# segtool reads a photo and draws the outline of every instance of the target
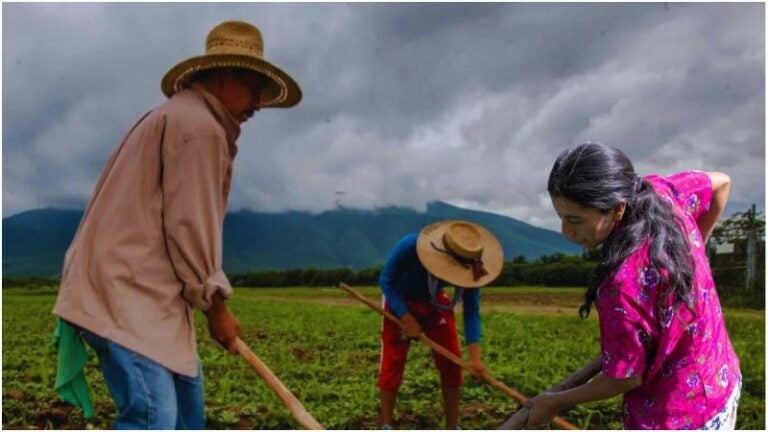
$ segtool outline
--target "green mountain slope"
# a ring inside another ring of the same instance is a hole
[[[373,210],[361,210],[341,208],[316,214],[303,212],[259,213],[246,210],[229,213],[225,221],[224,234],[224,266],[226,272],[237,273],[251,270],[305,268],[329,268],[348,267],[354,270],[383,264],[391,249],[399,238],[432,222],[443,219],[464,219],[481,223],[496,234],[504,248],[506,259],[510,260],[520,254],[532,260],[544,254],[580,252],[580,248],[567,242],[559,233],[539,228],[502,215],[459,208],[440,202],[429,203],[426,213],[398,207],[389,207]],[[7,276],[56,275],[60,273],[64,254],[73,236],[82,215],[81,211],[48,208],[29,211],[3,219],[3,274]]]

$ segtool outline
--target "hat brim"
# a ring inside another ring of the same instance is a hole
[[[282,70],[265,60],[250,56],[231,54],[213,54],[193,57],[183,61],[173,67],[166,73],[161,82],[161,88],[164,94],[169,97],[179,90],[199,71],[216,68],[233,67],[249,69],[264,75],[267,79],[267,83],[261,95],[261,104],[262,108],[292,107],[299,103],[302,97],[302,93],[296,81]]]
[[[453,286],[465,288],[478,288],[489,284],[499,276],[502,270],[504,261],[502,246],[492,233],[480,225],[467,221],[445,220],[428,225],[420,231],[416,246],[419,259],[426,269],[437,278]],[[445,249],[443,242],[443,235],[450,224],[457,222],[473,225],[481,234],[481,243],[483,247],[482,259],[484,267],[488,274],[476,280],[473,277],[472,270],[463,266],[448,255],[435,249],[431,243],[441,249]]]

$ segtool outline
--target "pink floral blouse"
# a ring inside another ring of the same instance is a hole
[[[648,257],[649,242],[639,248],[599,287],[596,302],[600,322],[602,370],[605,375],[616,378],[642,377],[642,385],[624,395],[623,421],[625,429],[699,429],[723,407],[740,379],[739,361],[729,339],[703,241],[695,221],[709,209],[713,187],[709,178],[704,172],[692,171],[675,174],[666,178],[653,175],[646,177],[660,196],[672,203],[683,219],[685,232],[696,265],[692,291],[695,315],[682,303],[674,304],[674,296],[667,297],[660,312],[656,306],[658,294],[665,289],[659,271],[651,266]]]

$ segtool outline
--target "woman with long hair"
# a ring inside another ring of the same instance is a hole
[[[543,425],[565,406],[572,405],[624,395],[623,422],[626,429],[734,429],[741,384],[739,361],[731,345],[706,254],[706,242],[726,204],[730,188],[730,178],[723,173],[694,171],[683,172],[667,177],[652,175],[639,178],[627,156],[617,149],[597,143],[584,143],[565,150],[555,161],[548,180],[548,190],[555,210],[562,221],[562,233],[569,240],[588,248],[601,246],[601,259],[589,284],[579,314],[585,319],[594,303],[599,315],[601,346],[601,372],[590,382],[569,390],[540,394],[525,403],[531,409],[527,426]]]

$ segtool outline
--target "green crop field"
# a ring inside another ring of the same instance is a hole
[[[238,289],[230,305],[244,329],[243,339],[299,399],[310,413],[328,429],[377,429],[378,401],[376,378],[378,368],[380,316],[337,289],[292,288],[288,289]],[[489,288],[483,290],[483,357],[492,375],[530,397],[568,375],[600,353],[596,316],[582,322],[575,313],[582,291],[569,288]],[[2,427],[14,429],[37,428],[86,428],[82,412],[59,401],[53,389],[56,356],[49,344],[55,318],[50,314],[55,298],[55,289],[3,289]],[[299,427],[285,407],[240,357],[229,354],[208,339],[203,316],[198,316],[198,332],[204,372],[208,428],[222,429],[287,429]],[[765,311],[725,308],[728,330],[740,358],[744,384],[737,426],[741,429],[765,429],[764,345]],[[396,411],[396,426],[403,429],[442,429],[440,391],[431,357],[426,347],[413,344]],[[515,410],[516,404],[505,395],[468,377],[462,391],[460,425],[465,429],[495,429]],[[620,398],[569,408],[562,416],[582,429],[620,429]],[[91,427],[108,429],[115,412],[94,357],[86,369],[96,410]],[[379,299],[378,289],[366,288],[361,290],[371,298]]]

